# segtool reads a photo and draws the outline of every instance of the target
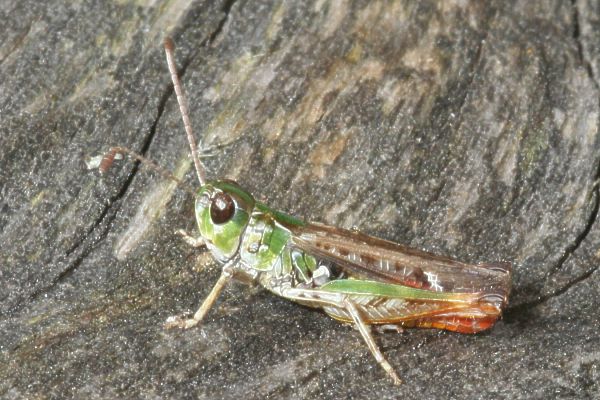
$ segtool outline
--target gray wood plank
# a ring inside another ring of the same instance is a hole
[[[237,1],[37,2],[26,0],[0,2],[0,153],[0,396],[7,398],[392,398],[418,395],[427,398],[593,398],[598,396],[600,301],[598,205],[600,162],[598,66],[600,50],[599,9],[595,2],[459,1],[319,1],[313,2]],[[165,318],[196,308],[220,274],[209,254],[188,247],[174,232],[195,229],[192,196],[137,163],[119,161],[103,176],[85,163],[114,145],[128,146],[196,185],[185,137],[163,55],[162,38],[172,34],[197,136],[206,146],[224,144],[213,157],[204,159],[211,177],[234,178],[267,204],[303,218],[349,228],[470,262],[509,260],[514,263],[514,287],[506,317],[487,333],[472,336],[425,330],[376,335],[381,347],[406,384],[392,387],[354,330],[314,311],[240,284],[229,286],[201,328],[184,331],[164,330]]]

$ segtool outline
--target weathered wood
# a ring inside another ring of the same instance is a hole
[[[116,2],[108,3],[40,2],[0,2],[0,293],[0,396],[8,398],[151,398],[289,398],[360,397],[489,398],[585,398],[599,395],[600,232],[597,221],[600,168],[599,101],[600,29],[598,4],[586,1],[315,2],[233,1]],[[191,196],[136,163],[120,161],[103,177],[84,162],[117,144],[137,150],[196,185],[161,45],[164,34],[172,34],[197,136],[205,145],[226,144],[215,157],[205,159],[211,177],[233,177],[270,205],[308,219],[338,225],[471,262],[508,260],[515,264],[514,289],[508,314],[490,333],[472,336],[424,330],[376,336],[406,384],[394,388],[362,344],[358,333],[318,313],[240,284],[228,288],[201,328],[183,332],[163,329],[165,318],[196,308],[220,273],[208,254],[188,247],[173,233],[178,229],[195,230]]]

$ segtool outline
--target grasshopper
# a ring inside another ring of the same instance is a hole
[[[195,193],[195,215],[200,235],[198,239],[184,233],[185,240],[196,246],[206,246],[223,269],[220,277],[193,317],[169,317],[166,327],[192,328],[202,321],[227,283],[234,279],[257,282],[270,292],[303,305],[321,309],[333,318],[356,327],[374,357],[396,385],[402,382],[377,345],[371,333],[370,325],[401,331],[404,327],[435,328],[464,333],[475,333],[492,327],[506,307],[511,286],[511,263],[469,264],[407,247],[355,231],[307,222],[274,209],[259,201],[232,180],[207,180],[204,166],[200,160],[188,113],[187,103],[174,61],[174,43],[167,37],[164,45],[168,64],[200,187]],[[127,153],[162,173],[170,179],[179,180],[143,157],[125,148],[116,147],[106,154],[101,166],[102,171],[106,170],[117,153]]]

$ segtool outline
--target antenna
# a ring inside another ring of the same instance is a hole
[[[186,184],[178,178],[168,171],[162,168],[157,164],[151,160],[125,147],[111,147],[107,153],[103,157],[100,163],[99,168],[100,173],[105,174],[112,165],[117,154],[126,154],[142,163],[157,172],[161,174],[164,178],[172,180],[194,196],[196,194],[193,188]]]
[[[187,104],[187,100],[183,91],[183,88],[178,76],[174,58],[174,43],[170,37],[166,37],[164,41],[164,45],[168,66],[176,95],[188,140],[191,149],[191,153],[200,185],[202,186],[206,183],[205,170],[197,154],[197,148],[191,125]]]

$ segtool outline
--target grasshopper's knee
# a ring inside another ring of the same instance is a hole
[[[189,245],[195,248],[200,248],[205,246],[205,243],[202,237],[194,237],[186,232],[185,230],[181,229],[174,232],[178,235],[181,236],[184,241]]]

